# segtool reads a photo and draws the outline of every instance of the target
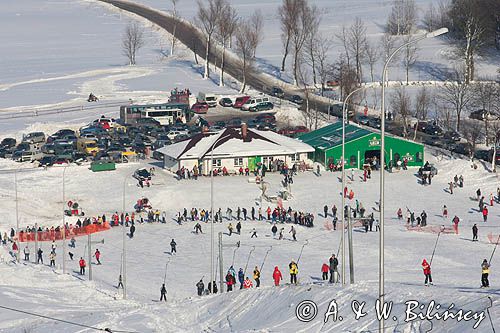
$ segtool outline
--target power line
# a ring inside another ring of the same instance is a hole
[[[139,333],[132,331],[116,330],[108,328],[100,328],[83,324],[56,318],[39,314],[26,311],[18,309],[8,307],[0,305],[0,308],[29,315],[38,317],[49,320],[56,321],[72,325],[104,332],[115,333]]]

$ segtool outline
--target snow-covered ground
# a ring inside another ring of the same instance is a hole
[[[354,244],[355,284],[346,288],[321,285],[320,267],[332,253],[338,253],[340,232],[324,229],[326,220],[321,216],[324,204],[341,206],[339,174],[324,172],[319,178],[312,173],[303,173],[295,177],[292,189],[293,197],[283,206],[315,214],[315,228],[298,227],[298,242],[290,241],[289,226],[285,224],[285,240],[280,241],[272,237],[268,222],[243,221],[242,235],[227,236],[228,220],[215,224],[215,233],[224,232],[224,272],[233,263],[236,269],[247,266],[247,276],[257,266],[263,265],[261,290],[239,291],[223,296],[195,297],[195,283],[203,276],[206,284],[210,269],[210,240],[207,223],[202,225],[204,234],[194,234],[192,221],[178,226],[174,221],[176,214],[184,208],[210,209],[210,181],[206,177],[195,181],[176,181],[171,174],[158,169],[151,188],[139,189],[131,175],[141,164],[120,165],[115,172],[93,173],[84,166],[71,166],[66,171],[66,198],[78,201],[89,217],[104,213],[108,216],[122,208],[122,188],[125,183],[125,207],[129,212],[138,198],[145,196],[151,200],[153,207],[166,212],[168,223],[138,225],[134,239],[126,239],[128,301],[120,301],[120,293],[115,287],[121,269],[122,229],[118,228],[94,236],[93,240],[104,240],[104,244],[93,245],[101,250],[103,266],[93,266],[94,280],[91,284],[77,276],[77,261],[67,261],[69,276],[61,276],[61,244],[58,244],[58,269],[54,272],[45,266],[3,264],[0,290],[5,304],[43,314],[95,325],[144,332],[182,331],[197,332],[205,330],[218,332],[263,330],[269,332],[298,331],[321,328],[321,315],[313,322],[305,324],[294,319],[295,306],[302,300],[311,298],[319,303],[320,313],[324,312],[330,299],[336,298],[346,321],[327,324],[322,330],[376,330],[372,304],[377,296],[378,232],[365,233],[355,228],[353,235]],[[386,299],[396,302],[395,314],[401,324],[405,314],[401,302],[412,299],[428,302],[433,299],[442,304],[454,303],[456,307],[478,311],[488,306],[488,294],[497,299],[499,284],[495,273],[499,260],[495,256],[492,263],[491,289],[479,289],[480,261],[490,256],[494,246],[488,242],[487,233],[499,234],[500,205],[491,206],[488,223],[483,223],[476,202],[469,199],[479,187],[486,196],[495,192],[499,183],[497,177],[480,167],[476,170],[471,169],[469,162],[428,150],[425,158],[436,164],[439,171],[431,186],[419,185],[412,169],[386,175]],[[61,223],[62,169],[56,168],[18,172],[19,219],[22,225],[40,224],[46,226]],[[459,235],[441,234],[433,263],[434,287],[424,288],[420,263],[423,258],[430,258],[437,234],[410,232],[395,217],[398,207],[407,207],[418,214],[425,209],[429,224],[450,226],[452,217],[457,214],[461,219]],[[257,207],[260,190],[245,177],[233,176],[215,178],[215,208]],[[34,323],[24,315],[2,312],[1,329],[9,330],[34,325],[34,331],[76,332],[80,329],[41,320]],[[15,215],[14,182],[13,173],[0,173],[2,228],[14,227]],[[369,213],[373,212],[378,198],[378,173],[366,183],[362,182],[359,171],[348,185]],[[287,281],[287,266],[290,260],[299,260],[299,287],[273,288],[271,276],[274,266],[279,266]],[[472,323],[440,322],[434,321],[436,331],[465,332],[470,330]],[[368,317],[354,321],[349,304],[354,299],[367,302]],[[452,195],[446,193],[447,184],[456,173],[465,177],[465,186]],[[169,300],[165,306],[152,301],[158,298],[167,263],[166,282]],[[281,177],[271,173],[267,178],[271,195],[279,190]],[[78,238],[74,252],[76,259],[86,254],[86,240]],[[471,225],[479,224],[479,243],[471,243]],[[178,255],[170,255],[169,241],[173,238],[177,241]],[[495,326],[498,322],[500,308],[495,303],[491,313]],[[441,207],[445,204],[449,208],[449,219],[442,218]],[[486,320],[479,327],[480,332],[489,332],[491,328]],[[250,239],[250,230],[256,227],[259,238]],[[42,245],[46,255],[51,245],[47,243]],[[228,247],[241,241],[241,248]],[[12,290],[23,290],[20,295]],[[391,320],[388,326],[398,324]]]

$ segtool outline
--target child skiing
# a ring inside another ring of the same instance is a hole
[[[282,275],[278,267],[279,266],[275,266],[273,274],[274,285],[277,286],[279,286],[280,282],[281,279],[282,281]]]
[[[422,264],[423,272],[425,276],[425,285],[428,286],[429,284],[433,286],[431,273],[431,268],[429,264],[427,263],[426,259],[423,259]]]
[[[328,280],[328,278],[329,266],[325,263],[324,262],[321,269],[322,273],[322,280],[324,281]]]

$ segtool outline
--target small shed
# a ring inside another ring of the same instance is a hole
[[[380,159],[380,132],[363,128],[350,124],[346,124],[345,129],[345,144],[346,168],[355,168],[362,169],[364,165],[370,163],[375,159]],[[342,153],[342,122],[338,122],[299,136],[299,140],[314,147],[315,151],[310,158],[317,162],[322,163],[326,168],[331,163],[336,164],[340,164]],[[398,137],[386,134],[385,139],[385,163],[392,161],[393,165],[397,165],[397,162],[406,159],[409,166],[419,167],[423,166],[424,156],[424,145]]]

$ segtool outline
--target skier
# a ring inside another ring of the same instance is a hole
[[[49,266],[51,267],[55,267],[55,259],[56,255],[55,252],[51,252],[49,256],[50,262]]]
[[[197,222],[194,228],[195,229],[195,233],[197,234],[199,233],[203,233],[202,230],[201,226],[199,222]]]
[[[332,222],[334,231],[335,229],[336,231],[336,227],[338,220],[337,216],[334,216]]]
[[[243,289],[244,277],[244,273],[242,268],[240,268],[238,272],[238,279],[240,283],[240,289]]]
[[[241,215],[241,209],[239,206],[237,209],[237,219],[239,222]]]
[[[317,165],[317,176],[321,176],[320,171],[320,167],[321,166]]]
[[[446,205],[444,205],[443,208],[443,218],[447,218],[448,216],[448,210]]]
[[[251,232],[251,238],[256,237],[257,239],[257,232],[255,228],[253,228]]]
[[[228,207],[226,211],[227,219],[231,221],[232,219],[232,210]]]
[[[23,251],[25,256],[24,260],[27,261],[29,261],[30,251],[28,246],[26,246]]]
[[[283,236],[284,228],[282,228],[280,229],[279,240],[282,240],[283,238]]]
[[[425,276],[425,284],[427,287],[429,282],[431,286],[432,285],[431,268],[429,264],[427,263],[426,259],[423,259],[422,264],[423,272]]]
[[[119,278],[119,282],[117,287],[119,290],[120,286],[123,290],[124,286],[123,288],[122,277],[122,276],[120,273]]]
[[[80,273],[80,275],[85,275],[85,271],[86,263],[82,256],[79,261]]]
[[[494,198],[493,194],[491,192],[490,194],[489,199],[490,202],[490,206],[493,206]]]
[[[171,249],[171,254],[173,254],[177,252],[176,249],[176,245],[177,245],[174,239],[172,239],[170,243]]]
[[[233,229],[232,223],[229,223],[228,227],[229,235],[230,237],[232,235]]]
[[[41,262],[43,265],[43,256],[42,258],[43,251],[40,247],[37,252],[37,264],[39,264]]]
[[[488,281],[489,271],[490,265],[486,259],[484,259],[481,266],[482,270],[482,278],[481,276],[482,287],[480,288],[485,288],[489,287],[489,279]]]
[[[296,236],[296,230],[292,224],[291,228],[292,229],[288,232],[292,234],[292,237],[294,241],[297,241]]]
[[[199,296],[202,296],[204,291],[204,284],[201,278],[200,281],[196,284],[198,297]]]
[[[51,245],[51,252],[54,252],[55,253],[57,246],[55,243],[55,241],[53,241]]]
[[[241,223],[238,221],[236,225],[236,229],[238,234],[240,235],[241,233]]]
[[[321,269],[322,273],[322,280],[328,280],[328,278],[329,266],[325,263],[324,262]]]
[[[337,213],[337,209],[336,205],[333,205],[332,210],[332,216],[336,217]]]
[[[243,218],[246,222],[247,219],[247,210],[246,208],[242,208]]]
[[[96,258],[98,266],[99,265],[101,265],[100,258],[100,252],[97,248],[94,255],[95,259]]]
[[[233,290],[233,286],[235,283],[234,277],[229,270],[228,272],[225,279],[226,279],[227,291],[228,292],[232,291]]]
[[[402,209],[400,207],[397,212],[398,221],[399,219],[400,221],[403,217]]]
[[[484,222],[487,222],[488,214],[488,208],[485,206],[484,206],[482,211],[483,219]]]
[[[161,292],[160,301],[164,300],[166,303],[166,295],[167,291],[164,283],[163,282],[160,292]]]
[[[326,218],[328,215],[328,207],[326,204],[324,207],[324,217]]]
[[[244,281],[243,285],[243,289],[249,289],[253,287],[253,284],[251,280],[247,277],[246,278]]]
[[[70,247],[75,248],[76,246],[76,241],[74,237],[72,237],[69,244],[67,245]]]
[[[335,283],[335,279],[337,274],[338,274],[338,260],[335,256],[333,253],[329,260],[330,279],[329,282],[331,283]]]
[[[458,216],[455,215],[452,221],[454,223],[453,227],[455,231],[456,234],[458,234],[458,225],[460,221],[458,217]]]
[[[297,284],[297,280],[298,268],[297,264],[292,260],[289,265],[290,273],[290,283],[293,284]]]
[[[275,266],[273,274],[274,285],[277,286],[279,286],[280,282],[281,279],[282,281],[282,275],[278,267],[279,266]]]
[[[255,212],[255,207],[252,206],[251,213],[252,220],[255,220],[255,216],[256,210]]]
[[[271,227],[272,234],[273,232],[273,237],[275,237],[278,229],[277,228],[276,224],[273,224],[272,229]]]
[[[70,260],[74,260],[73,259],[74,254],[72,252],[68,252],[68,254],[70,258]]]
[[[421,214],[421,224],[422,226],[426,226],[427,224],[427,214],[424,209]]]
[[[478,188],[476,192],[477,198],[478,202],[481,196],[481,190]]]
[[[478,229],[476,224],[474,224],[472,228],[473,237],[472,241],[478,241]]]
[[[253,277],[256,282],[256,287],[257,289],[260,285],[260,272],[257,265],[256,267],[255,265],[255,268],[253,272]]]

